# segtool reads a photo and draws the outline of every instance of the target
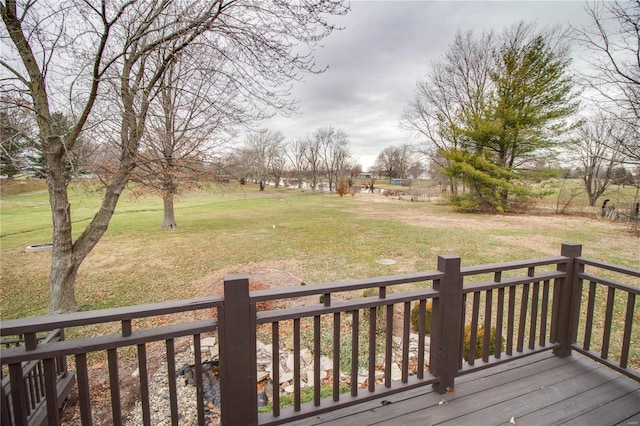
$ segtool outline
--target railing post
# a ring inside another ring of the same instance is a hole
[[[566,263],[558,264],[557,270],[566,273],[566,278],[560,280],[560,285],[556,282],[554,289],[554,304],[557,308],[553,309],[552,326],[553,334],[555,337],[555,343],[559,343],[561,346],[553,350],[554,354],[561,357],[566,357],[571,355],[571,346],[575,341],[577,334],[582,289],[581,280],[578,279],[578,266],[574,259],[581,256],[582,249],[582,245],[578,244],[572,244],[562,243],[561,255],[569,258]]]
[[[223,425],[245,425],[249,426],[258,424],[256,352],[256,310],[249,297],[249,278],[245,275],[235,275],[225,277],[224,284],[224,303],[218,314],[219,318],[221,399],[221,419]]]
[[[432,303],[431,346],[429,370],[439,378],[439,382],[434,385],[434,389],[440,393],[444,393],[454,389],[454,379],[458,372],[460,356],[460,347],[462,328],[463,296],[462,288],[463,284],[462,277],[460,272],[461,260],[458,256],[447,255],[438,257],[438,270],[444,273],[444,278],[434,281],[434,289],[439,291],[439,297],[434,299]]]

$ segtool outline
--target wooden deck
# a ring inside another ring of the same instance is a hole
[[[458,377],[455,391],[441,395],[427,387],[413,390],[287,424],[294,425],[334,425],[338,426],[385,425],[433,425],[437,424],[458,425],[510,425],[512,418],[516,425],[543,425],[560,424],[583,425],[640,425],[640,383],[632,380],[575,352],[572,356],[562,359],[547,351],[536,355]]]

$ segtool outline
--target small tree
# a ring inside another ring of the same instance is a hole
[[[338,181],[336,189],[336,193],[341,197],[349,193],[349,183],[348,179],[343,178]]]
[[[273,132],[266,129],[263,129],[248,135],[243,148],[241,148],[241,157],[246,164],[246,168],[248,172],[248,176],[258,183],[260,191],[264,191],[266,183],[273,175],[272,173],[274,169],[278,170],[278,180],[281,176],[284,163],[284,147],[283,145],[284,137],[281,132]]]
[[[587,120],[578,128],[576,138],[570,145],[570,151],[575,157],[580,166],[578,170],[588,195],[589,205],[594,206],[598,198],[604,193],[611,183],[615,166],[620,164],[622,156],[618,141],[625,139],[624,130],[620,128],[619,122],[612,117],[607,117],[600,114],[594,118]]]

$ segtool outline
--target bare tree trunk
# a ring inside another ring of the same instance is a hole
[[[47,163],[49,167],[47,178],[53,225],[53,248],[49,282],[50,296],[49,313],[71,312],[79,310],[75,299],[74,282],[80,263],[74,260],[73,251],[72,230],[70,206],[68,199],[66,180],[64,174],[64,162],[48,159]],[[49,144],[61,147],[62,143],[56,143],[50,137]],[[54,157],[59,154],[52,151],[47,154]]]
[[[164,218],[162,226],[162,229],[176,229],[177,225],[175,220],[174,209],[174,198],[173,193],[163,193],[164,209]]]
[[[54,243],[54,252],[58,252],[52,256],[52,260],[50,280],[50,296],[49,313],[53,314],[78,311],[79,307],[76,302],[75,295],[75,288],[74,284],[78,269],[80,264],[73,261],[73,253],[69,251],[60,252],[60,248],[56,248]]]

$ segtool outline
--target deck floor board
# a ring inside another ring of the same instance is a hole
[[[538,424],[622,425],[637,426],[640,415],[640,384],[579,354],[560,359],[548,351],[531,357],[511,361],[496,367],[466,374],[456,379],[456,387],[453,392],[440,395],[429,386],[380,398],[361,404],[344,408],[286,424],[300,426],[321,425],[325,426],[372,425],[401,426],[446,424],[455,425],[509,425],[512,417],[517,425]]]

